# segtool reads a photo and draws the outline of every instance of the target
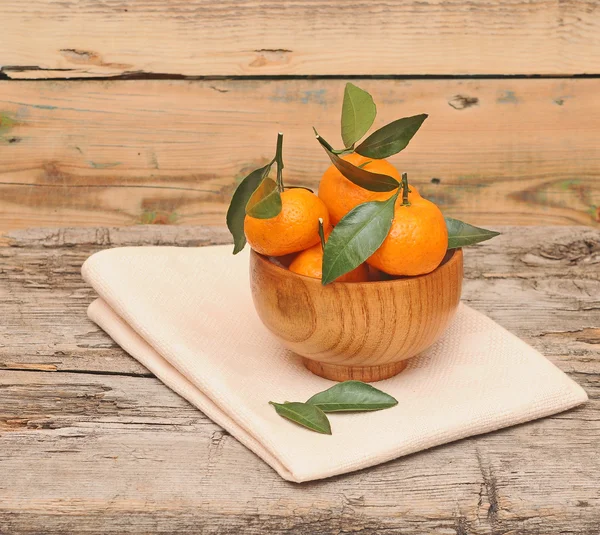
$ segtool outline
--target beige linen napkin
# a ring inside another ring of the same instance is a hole
[[[248,279],[248,250],[234,257],[229,246],[198,248],[156,247],[127,247],[102,251],[89,258],[82,267],[83,276],[101,296],[89,306],[88,316],[129,353],[165,383],[216,422],[275,469],[283,478],[297,482],[318,479],[356,470],[451,441],[553,414],[583,403],[588,398],[583,390],[538,352],[482,314],[462,305],[448,330],[434,346],[410,362],[405,372],[375,385],[395,397],[399,405],[380,412],[330,415],[333,436],[321,435],[307,430],[279,417],[267,402],[302,401],[334,384],[305,370],[299,358],[282,348],[261,323],[253,308]]]

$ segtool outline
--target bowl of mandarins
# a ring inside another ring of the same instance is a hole
[[[305,366],[313,373],[332,380],[378,381],[400,373],[407,365],[407,361],[435,343],[447,328],[459,304],[463,274],[463,247],[491,238],[498,233],[445,217],[435,204],[421,196],[418,189],[386,159],[405,148],[428,116],[424,114],[398,119],[377,130],[357,145],[373,124],[377,110],[372,98],[366,91],[347,83],[342,108],[342,149],[335,149],[316,132],[317,140],[332,162],[319,183],[318,194],[305,187],[285,187],[283,179],[282,133],[278,135],[275,157],[267,165],[252,172],[237,186],[227,214],[227,223],[234,239],[234,255],[250,244],[250,281],[253,300],[258,315],[265,326],[287,349],[302,357]],[[277,169],[275,179],[269,176],[273,166]]]

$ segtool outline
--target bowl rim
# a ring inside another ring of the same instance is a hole
[[[446,252],[451,252],[450,257],[431,272],[425,274],[396,279],[374,281],[354,282],[334,281],[326,285],[322,285],[319,279],[296,273],[276,264],[270,260],[268,256],[259,253],[252,249],[249,254],[268,269],[274,272],[280,272],[285,276],[296,278],[303,280],[310,284],[318,284],[322,289],[334,285],[339,287],[342,285],[360,288],[365,286],[372,287],[375,285],[389,285],[408,284],[415,280],[432,276],[444,270],[448,269],[455,264],[462,263],[463,257],[463,253],[462,248],[455,248]]]

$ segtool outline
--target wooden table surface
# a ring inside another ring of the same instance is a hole
[[[9,247],[0,247],[0,534],[132,533],[281,534],[403,533],[470,534],[600,534],[600,230],[582,227],[505,227],[501,237],[466,250],[464,300],[533,345],[586,389],[591,399],[585,406],[549,418],[442,446],[356,473],[301,485],[286,482],[242,445],[158,381],[86,318],[85,310],[95,294],[80,278],[79,268],[87,256],[106,247],[138,244],[196,246],[230,241],[225,230],[215,227],[139,227],[126,228],[38,229],[15,231],[7,236]]]

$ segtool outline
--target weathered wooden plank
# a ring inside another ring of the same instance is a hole
[[[144,81],[104,82],[0,82],[0,231],[34,226],[129,225],[138,223],[223,224],[226,208],[233,189],[240,178],[272,157],[276,131],[285,131],[286,176],[289,183],[315,186],[329,161],[314,139],[312,124],[334,143],[339,145],[339,119],[344,80],[213,81]],[[600,79],[542,80],[366,80],[358,82],[376,96],[380,112],[378,126],[396,117],[427,111],[431,116],[408,148],[392,159],[419,186],[422,193],[437,202],[448,214],[479,224],[600,224],[600,162],[597,149]]]
[[[334,0],[298,0],[294,2],[231,0],[216,4],[208,0],[177,0],[166,2],[151,0],[111,0],[99,3],[94,0],[34,0],[24,4],[19,0],[3,0],[0,14],[4,43],[20,43],[3,47],[2,72],[12,78],[55,78],[111,76],[134,72],[192,75],[325,75],[372,74],[575,74],[600,72],[600,21],[597,2],[582,0],[551,1],[491,0],[445,2],[440,0],[396,2],[392,0],[339,2]],[[35,39],[22,39],[28,35],[35,35]]]
[[[137,226],[104,228],[92,227],[56,228],[29,228],[11,231],[7,232],[2,238],[5,243],[13,247],[47,248],[80,247],[100,248],[130,246],[155,246],[166,245],[192,247],[232,243],[231,234],[225,226],[187,226],[135,225]],[[593,231],[589,235],[595,235]]]
[[[24,372],[0,373],[0,529],[7,533],[150,533],[290,533],[294,534],[335,533],[504,533],[514,530],[520,534],[557,533],[561,531],[593,535],[600,521],[600,456],[596,447],[600,437],[598,382],[583,381],[594,400],[583,407],[555,417],[448,445],[349,475],[300,486],[283,481],[269,467],[155,379],[143,378]]]
[[[0,369],[62,371],[90,371],[104,373],[147,375],[147,371],[121,351],[111,340],[86,318],[85,310],[95,294],[81,279],[79,270],[82,263],[93,252],[108,247],[140,244],[194,246],[210,243],[224,243],[230,240],[223,228],[139,226],[128,228],[106,229],[33,229],[11,232],[10,241],[13,247],[0,248],[0,310],[4,319],[0,326],[0,339],[9,340],[0,345]],[[541,351],[566,371],[577,373],[599,373],[600,307],[600,230],[582,227],[526,228],[502,227],[504,234],[491,241],[465,250],[464,301],[485,313]]]
[[[88,254],[105,247],[138,244],[173,244],[187,246],[227,241],[223,229],[143,226],[124,229],[42,229],[11,232],[9,246],[0,250],[0,418],[0,533],[20,534],[131,533],[286,534],[383,533],[486,534],[515,533],[530,535],[560,532],[597,535],[600,522],[600,455],[597,446],[600,440],[600,279],[600,230],[582,227],[504,228],[502,237],[466,250],[465,299],[543,351],[587,390],[591,401],[579,408],[550,418],[444,446],[353,474],[298,486],[284,481],[249,451],[128,358],[85,318],[85,307],[94,295],[79,277],[79,266]]]

